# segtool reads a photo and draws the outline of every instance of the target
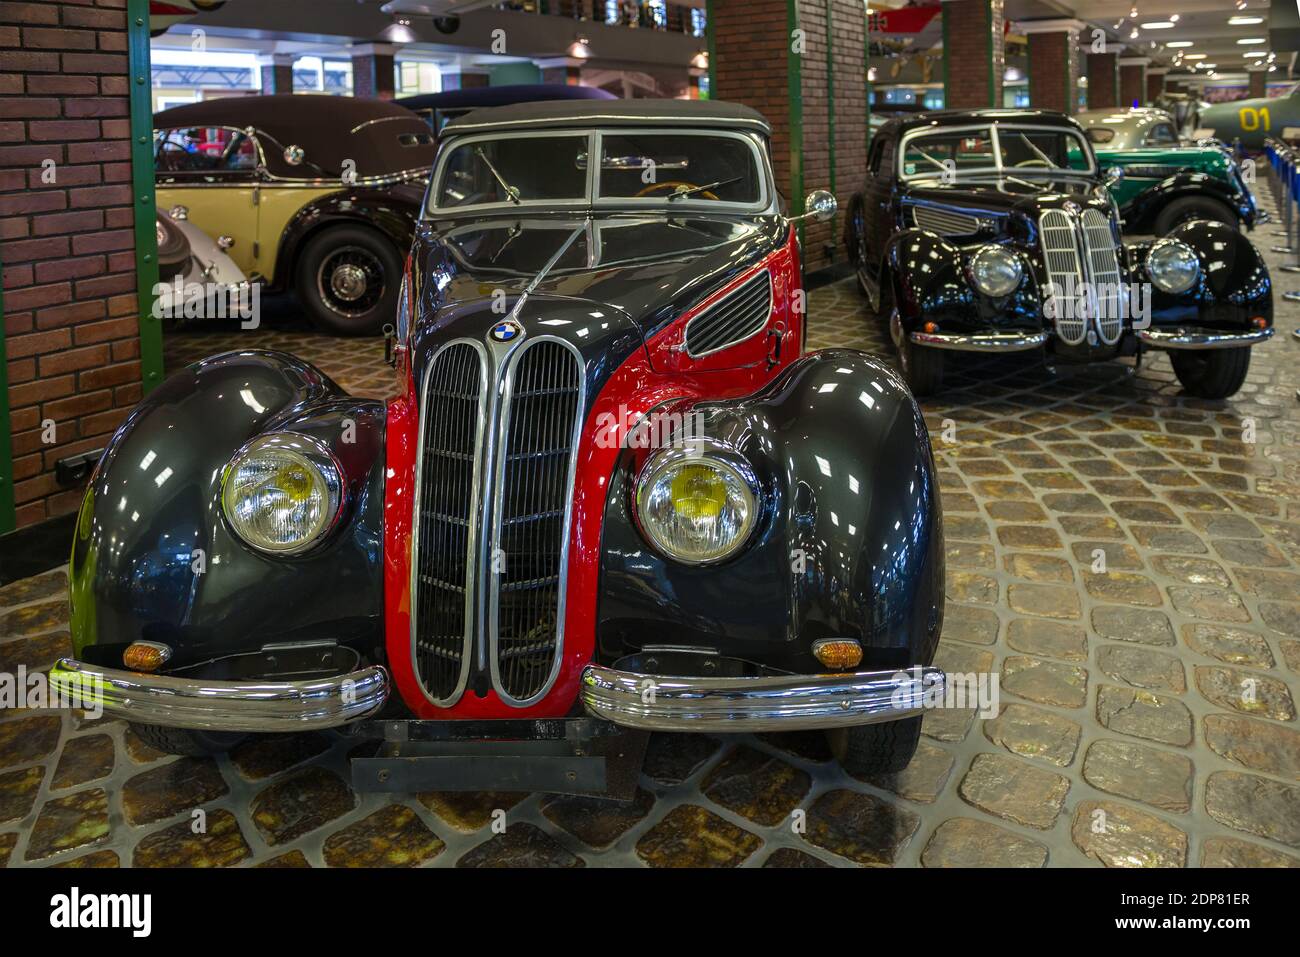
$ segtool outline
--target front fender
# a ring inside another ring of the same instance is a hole
[[[1273,322],[1273,299],[1270,273],[1261,254],[1245,236],[1227,225],[1206,221],[1192,221],[1180,225],[1167,237],[1183,241],[1197,254],[1201,267],[1199,280],[1187,292],[1179,294],[1163,293],[1152,284],[1151,301],[1151,321],[1153,326],[1194,324],[1205,329],[1230,332],[1252,327],[1254,319],[1262,317],[1269,328]],[[1145,262],[1152,244],[1143,242],[1129,248],[1139,280],[1150,281]]]
[[[1126,231],[1138,233],[1149,232],[1161,209],[1174,200],[1190,196],[1211,198],[1226,205],[1247,226],[1253,226],[1254,215],[1247,197],[1235,186],[1216,176],[1190,169],[1182,169],[1158,182],[1134,197],[1122,212]]]
[[[382,403],[349,397],[312,365],[282,353],[250,351],[213,356],[176,373],[135,408],[109,444],[91,480],[78,518],[69,569],[72,637],[78,659],[120,667],[120,649],[138,638],[163,642],[173,648],[172,666],[183,666],[221,655],[258,650],[267,643],[332,639],[368,654],[381,643],[381,583],[384,411]],[[229,530],[220,505],[223,470],[236,451],[254,437],[275,430],[311,435],[329,447],[343,468],[346,498],[339,525],[317,549],[297,558],[274,558],[253,551]]]
[[[612,660],[651,644],[688,644],[798,673],[821,671],[809,648],[818,637],[848,636],[864,644],[864,669],[930,663],[942,624],[944,557],[939,500],[927,430],[915,401],[894,372],[866,354],[835,349],[806,355],[754,396],[734,401],[699,403],[692,408],[704,417],[704,433],[748,460],[760,484],[761,513],[749,544],[736,556],[716,566],[688,566],[657,554],[640,535],[634,513],[635,477],[644,455],[625,448],[614,472],[606,507],[598,615],[598,641],[601,654]]]

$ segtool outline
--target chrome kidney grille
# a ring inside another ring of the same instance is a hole
[[[688,355],[697,358],[716,352],[745,340],[761,331],[767,324],[772,308],[772,286],[770,272],[766,268],[749,279],[688,322],[684,341]]]
[[[545,695],[557,675],[563,640],[564,590],[577,443],[584,400],[584,369],[578,352],[559,339],[540,337],[505,347],[458,341],[436,353],[426,374],[423,397],[412,565],[412,639],[415,670],[431,702],[448,707],[461,697],[476,671],[506,702],[520,707]]]
[[[412,620],[414,662],[422,684],[434,703],[450,703],[463,690],[471,649],[474,546],[475,504],[486,402],[485,351],[469,342],[456,342],[436,353],[427,372],[421,410],[418,489],[412,562],[413,568]]]
[[[1101,340],[1108,345],[1116,342],[1121,334],[1127,298],[1121,284],[1117,246],[1108,216],[1090,207],[1076,215],[1064,209],[1044,210],[1039,220],[1041,242],[1048,281],[1053,285],[1056,335],[1065,343],[1076,346],[1087,338],[1090,322]]]
[[[496,486],[497,500],[491,544],[492,573],[489,600],[489,632],[493,685],[506,697],[518,703],[532,700],[549,688],[558,659],[564,606],[563,583],[567,563],[568,521],[583,383],[580,359],[558,340],[539,340],[522,347],[509,377],[510,390],[502,416],[503,431]]]

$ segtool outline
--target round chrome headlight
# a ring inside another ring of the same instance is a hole
[[[237,535],[252,547],[267,553],[286,555],[301,553],[316,544],[331,528],[338,517],[342,501],[342,480],[338,465],[326,449],[307,437],[289,433],[260,436],[244,447],[228,465],[223,483],[223,509],[228,522]]]
[[[653,547],[671,558],[690,564],[701,564],[720,561],[735,553],[746,541],[756,522],[757,512],[753,482],[739,467],[696,447],[665,450],[650,459],[639,478],[636,501],[638,523]]]
[[[1010,295],[1020,284],[1023,274],[1022,265],[1018,257],[997,245],[985,245],[971,258],[969,268],[971,281],[979,292],[991,297],[998,298]]]
[[[1165,238],[1156,242],[1149,251],[1146,262],[1147,271],[1154,285],[1163,292],[1175,294],[1185,292],[1193,286],[1199,277],[1200,267],[1198,257],[1187,244],[1175,239]]]

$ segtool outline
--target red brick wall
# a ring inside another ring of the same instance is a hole
[[[81,491],[57,486],[53,469],[57,459],[103,446],[141,393],[131,184],[125,0],[41,0],[37,2],[0,2],[0,260],[3,264],[5,325],[18,526],[76,510]],[[42,442],[42,422],[55,422],[55,442]],[[43,182],[44,162],[53,160],[55,183]]]
[[[1146,80],[1147,94],[1147,102],[1153,104],[1163,94],[1165,86],[1165,74],[1148,72]]]
[[[1005,70],[1003,0],[946,0],[942,4],[946,47],[944,51],[945,77],[945,107],[952,108],[1002,107],[1003,75]]]
[[[266,94],[290,94],[294,92],[293,65],[264,64],[260,68],[261,93]]]
[[[381,53],[379,54],[365,54],[352,57],[353,87],[353,95],[357,97],[375,97],[383,99],[393,99],[395,92],[394,55]]]
[[[1120,106],[1127,108],[1133,106],[1136,101],[1138,106],[1145,104],[1145,66],[1138,64],[1120,64]]]
[[[1117,78],[1117,53],[1088,53],[1087,58],[1087,70],[1088,84],[1087,101],[1089,109],[1102,109],[1118,107],[1120,102]]]
[[[1035,33],[1028,36],[1030,102],[1031,106],[1071,113],[1076,112],[1078,71],[1077,34],[1071,30],[1054,33]]]
[[[1249,72],[1249,98],[1260,98],[1266,96],[1266,72],[1262,70]]]
[[[799,62],[801,79],[803,192],[834,187],[842,209],[860,185],[865,165],[866,110],[865,75],[865,18],[860,0],[800,0],[797,28],[803,32],[803,52]],[[714,51],[715,99],[745,103],[763,113],[773,126],[772,155],[777,187],[792,210],[803,197],[792,196],[789,69],[791,40],[787,0],[760,0],[745,4],[714,3],[715,31]],[[813,270],[843,259],[841,215],[828,223],[805,223],[803,252],[806,269]],[[830,55],[833,83],[829,82],[827,34],[828,15],[831,24]],[[830,147],[832,125],[835,144],[835,170],[832,178]],[[833,123],[830,96],[832,85],[834,94]]]

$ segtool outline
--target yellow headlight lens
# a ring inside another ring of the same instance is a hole
[[[335,520],[341,504],[341,477],[332,461],[309,445],[306,439],[286,434],[265,436],[251,444],[231,464],[226,475],[222,506],[230,525],[245,542],[262,551],[291,554],[304,550],[316,542]]]
[[[756,522],[757,510],[750,481],[732,464],[705,454],[686,454],[676,450],[660,454],[649,462],[639,481],[637,499],[638,521],[648,540],[661,552],[680,561],[696,564],[721,560],[732,554],[744,544]]]

